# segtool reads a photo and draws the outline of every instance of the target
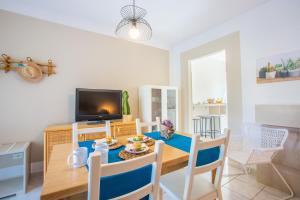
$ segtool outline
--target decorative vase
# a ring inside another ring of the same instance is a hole
[[[264,71],[259,71],[259,78],[266,78],[266,72]]]
[[[129,100],[128,102],[129,96],[129,95],[127,91],[126,90],[122,92],[122,110],[123,118],[123,122],[127,122],[132,121],[132,117],[130,109]]]
[[[172,137],[175,131],[173,128],[170,128],[164,125],[161,125],[161,129],[160,133],[161,137],[162,137],[168,140]]]
[[[284,70],[286,71],[280,71],[279,74],[280,77],[284,78],[288,77],[288,71]]]
[[[288,73],[290,77],[296,77],[300,76],[300,68],[292,70],[288,70]]]
[[[276,71],[271,71],[273,72],[266,72],[266,79],[275,79],[276,73]]]
[[[131,122],[132,120],[132,115],[123,115],[123,122]]]

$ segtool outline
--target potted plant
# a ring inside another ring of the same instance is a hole
[[[285,78],[288,77],[288,70],[286,69],[282,69],[279,73],[279,77]]]
[[[297,58],[299,59],[295,62],[295,66],[298,71],[299,71],[299,75],[297,76],[300,76],[300,58]]]
[[[275,79],[276,73],[276,69],[275,71],[274,65],[273,67],[269,61],[267,68],[266,77],[266,79]]]
[[[288,77],[288,70],[287,70],[283,60],[281,59],[282,60],[282,64],[277,64],[276,63],[275,68],[277,72],[276,77],[279,77],[283,78]]]
[[[164,139],[169,139],[173,136],[174,132],[175,132],[173,123],[169,120],[164,120],[161,125],[161,132],[160,130],[161,137],[166,138]]]
[[[132,117],[130,109],[129,100],[128,102],[129,97],[128,90],[127,92],[126,90],[122,92],[122,107],[123,121],[126,122],[132,121]]]
[[[283,78],[288,77],[288,71],[286,67],[285,63],[283,59],[281,59],[282,63],[282,67],[279,72],[279,76]]]
[[[265,67],[260,68],[259,73],[259,78],[266,78],[267,66],[263,66]]]
[[[299,59],[295,62],[290,58],[289,58],[286,66],[288,70],[288,73],[290,77],[296,77],[300,76],[300,66]]]
[[[280,77],[280,73],[284,68],[282,64],[276,64],[275,67],[276,73],[276,77]]]

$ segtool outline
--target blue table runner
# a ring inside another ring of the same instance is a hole
[[[178,134],[175,133],[172,137],[172,138],[168,140],[160,136],[160,132],[149,132],[151,133],[147,133],[143,134],[145,135],[152,138],[156,140],[163,140],[166,144],[186,152],[188,153],[190,152],[191,142],[191,138],[189,137]],[[208,149],[199,151],[197,157],[197,161],[196,166],[201,166],[216,161],[219,157],[220,152],[220,148],[218,147]]]
[[[136,190],[151,182],[152,164],[144,167],[128,172],[107,177],[101,177],[100,200],[106,200],[114,198],[128,193]],[[163,140],[166,144],[179,149],[188,153],[190,152],[191,138],[178,134],[174,134],[170,140],[165,139],[160,136],[160,132],[152,132],[143,134],[156,140]],[[205,165],[214,161],[219,158],[219,147],[215,147],[207,150],[202,150],[198,152],[197,162],[197,166]],[[122,161],[122,160],[118,155],[125,147],[123,146],[119,148],[114,150],[109,150],[108,155],[108,163],[112,163]],[[88,154],[93,152],[92,144],[95,143],[93,139],[89,141],[79,142],[79,147],[88,147]],[[149,196],[147,196],[142,199],[143,200],[149,199]]]

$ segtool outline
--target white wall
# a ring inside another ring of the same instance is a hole
[[[214,54],[198,58],[198,59],[191,60],[192,88],[192,98],[193,104],[201,103],[206,102],[208,98],[221,98],[226,101],[226,76],[225,51],[221,51]]]
[[[296,81],[257,85],[256,82],[256,60],[259,58],[293,50],[300,49],[300,0],[272,0],[248,12],[225,23],[173,47],[170,54],[170,84],[181,87],[181,77],[180,54],[188,50],[202,45],[206,43],[217,39],[233,32],[239,31],[240,33],[242,80],[243,114],[243,120],[246,122],[253,122],[255,118],[254,108],[255,104],[300,104],[300,81]]]
[[[0,10],[0,54],[5,53],[20,60],[30,56],[37,61],[47,61],[50,56],[56,66],[57,75],[46,77],[39,83],[29,83],[23,80],[14,72],[5,73],[0,70],[0,143],[28,140],[33,143],[32,154],[33,161],[42,161],[43,149],[43,129],[52,124],[74,122],[75,106],[75,88],[79,87],[86,88],[115,89],[128,90],[130,96],[129,100],[133,117],[138,115],[138,87],[146,84],[163,85],[168,85],[169,55],[168,51],[106,36],[60,25]]]

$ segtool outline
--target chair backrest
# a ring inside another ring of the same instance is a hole
[[[164,142],[162,141],[155,141],[155,147],[154,152],[147,154],[147,155],[125,161],[108,164],[100,164],[101,156],[98,152],[94,152],[91,156],[89,160],[89,167],[90,165],[88,180],[88,200],[99,200],[100,195],[100,177],[110,176],[122,173],[127,172],[152,164],[152,168],[151,181],[150,183],[132,192],[125,194],[113,199],[123,200],[140,199],[148,195],[154,200],[158,199],[159,189],[159,185],[162,163],[163,148]]]
[[[73,123],[72,126],[72,138],[73,148],[76,148],[78,143],[78,135],[81,134],[90,134],[94,133],[105,132],[107,136],[111,136],[110,121],[106,121],[105,124],[105,126],[101,127],[84,128],[80,128],[79,130],[79,124],[77,123]]]
[[[156,121],[150,122],[141,122],[140,119],[137,118],[136,121],[136,128],[137,134],[142,134],[142,128],[144,127],[148,127],[148,132],[152,132],[153,130],[153,126],[156,126],[157,127],[157,131],[160,131],[160,118],[158,117],[156,117]]]
[[[211,171],[215,169],[217,169],[215,180],[214,184],[216,188],[220,187],[221,182],[222,178],[223,170],[225,159],[227,153],[227,149],[230,136],[230,130],[225,128],[224,132],[224,136],[221,137],[210,141],[205,142],[201,142],[200,139],[200,135],[193,135],[192,140],[191,148],[190,152],[189,161],[186,174],[186,179],[184,191],[184,198],[182,199],[189,199],[191,198],[191,194],[193,182],[193,179],[195,175],[200,174]],[[219,158],[213,162],[200,166],[196,166],[198,156],[198,152],[201,150],[205,150],[207,149],[214,148],[219,146],[220,150]]]
[[[272,149],[273,148],[283,148],[283,146],[288,136],[288,130],[286,129],[282,129],[265,127],[261,127],[261,144],[260,144],[262,148]]]
[[[283,149],[283,146],[288,136],[288,131],[287,129],[279,128],[273,128],[264,126],[260,124],[253,124],[249,123],[251,124],[245,124],[244,129],[242,134],[243,138],[243,150],[246,150],[251,151],[255,149],[262,149],[260,148],[267,149]]]

